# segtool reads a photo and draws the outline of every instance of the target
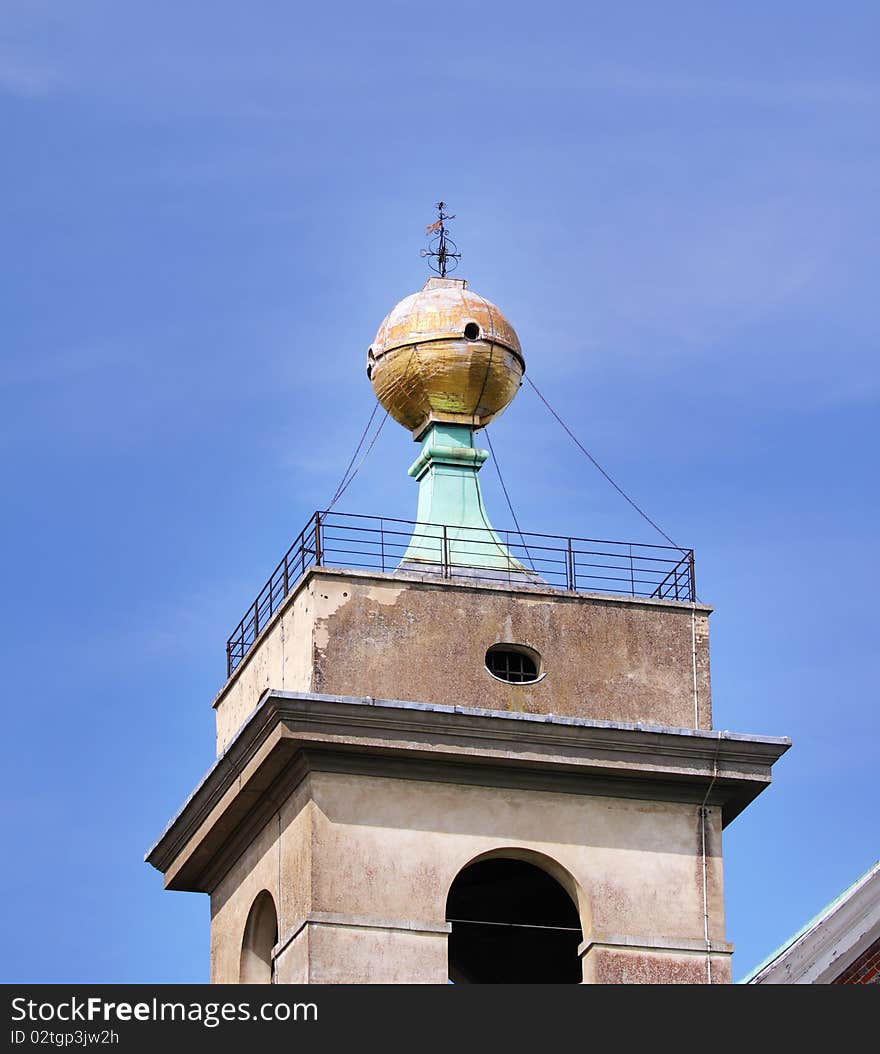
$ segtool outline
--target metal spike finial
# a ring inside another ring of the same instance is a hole
[[[455,270],[461,257],[456,244],[448,236],[444,222],[455,218],[455,214],[448,214],[444,211],[447,203],[441,201],[436,204],[439,219],[426,227],[425,235],[433,235],[428,248],[422,249],[420,255],[428,260],[429,266],[441,277],[446,277],[447,273]]]

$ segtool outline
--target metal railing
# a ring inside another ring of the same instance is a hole
[[[696,597],[693,551],[664,546],[557,536],[507,530],[464,528],[353,514],[316,512],[294,541],[229,638],[226,645],[227,677],[238,666],[295,584],[312,565],[381,571],[412,570],[448,579],[489,580],[519,585],[531,583],[573,592],[592,592],[693,602]]]

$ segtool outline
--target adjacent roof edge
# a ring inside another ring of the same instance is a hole
[[[760,976],[814,933],[820,925],[832,918],[860,891],[867,885],[876,880],[880,884],[880,859],[850,885],[824,907],[781,945],[736,983],[742,984],[761,983]]]

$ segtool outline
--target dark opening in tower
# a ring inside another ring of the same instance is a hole
[[[251,907],[245,927],[241,950],[239,983],[251,984],[256,983],[274,983],[272,952],[278,940],[278,919],[274,901],[269,891],[263,890],[256,898]]]
[[[504,858],[490,858],[473,863],[461,871],[451,886],[447,901],[446,918],[452,924],[448,947],[449,979],[455,983],[581,983],[582,965],[577,951],[583,937],[577,907],[561,884],[538,866],[521,860]]]

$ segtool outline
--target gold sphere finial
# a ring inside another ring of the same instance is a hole
[[[446,277],[429,277],[423,289],[401,300],[386,317],[368,351],[367,373],[380,403],[398,423],[411,430],[417,439],[431,422],[465,424],[478,429],[486,425],[509,405],[518,390],[526,366],[516,331],[496,306],[467,288],[466,280]]]

